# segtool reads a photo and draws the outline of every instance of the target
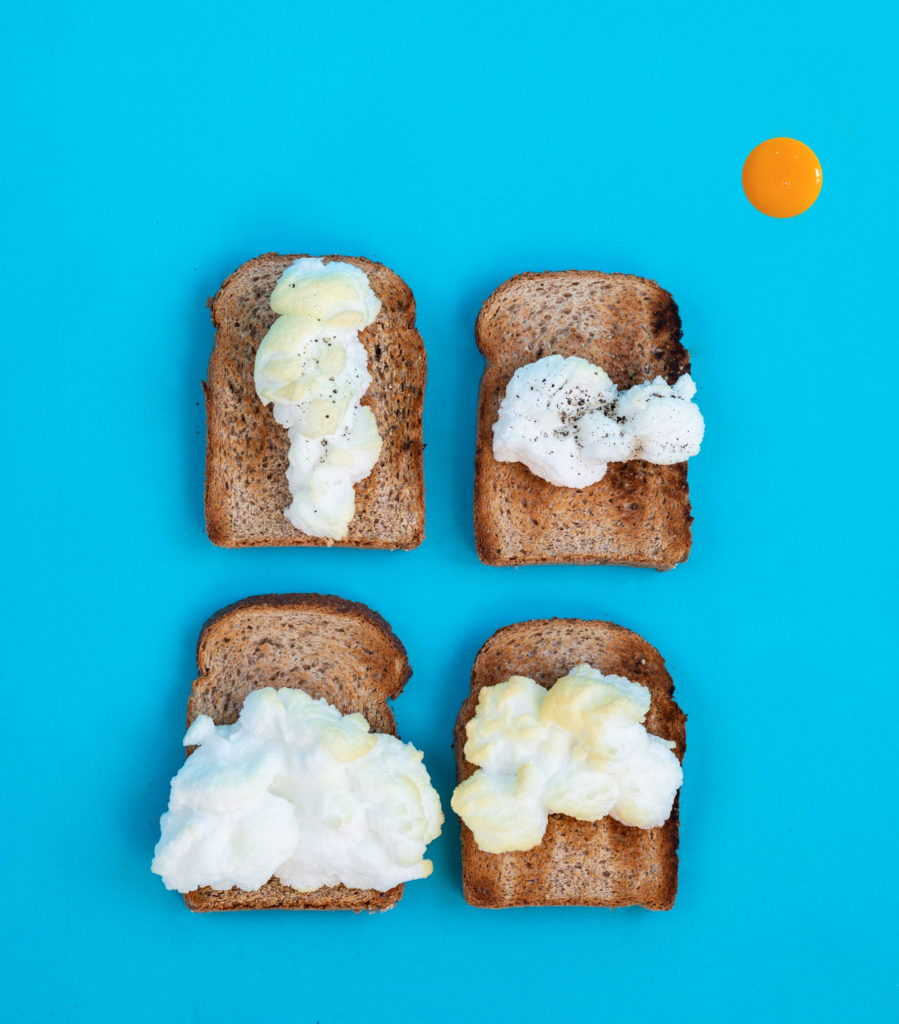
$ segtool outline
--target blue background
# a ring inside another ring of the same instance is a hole
[[[289,1020],[293,1021],[602,1020],[889,1020],[896,1012],[895,368],[897,99],[892,5],[762,2],[749,6],[517,3],[70,5],[37,3],[5,21],[4,304],[6,452],[4,636],[3,990],[14,1021]],[[208,615],[233,600],[264,591],[322,591],[370,603],[406,643],[415,675],[395,707],[401,734],[421,747],[446,809],[454,781],[450,730],[478,647],[500,625],[550,615],[608,618],[641,632],[666,658],[689,721],[679,895],[672,913],[570,909],[479,912],[462,901],[456,820],[431,848],[436,870],[387,915],[191,914],[148,868],[171,775],[176,771],[197,633]],[[513,272],[572,267],[633,272],[657,279],[679,302],[708,436],[689,472],[696,525],[690,562],[667,574],[616,568],[487,569],[477,562],[470,525],[476,388],[482,365],[472,330],[481,301]],[[414,553],[325,550],[216,550],[205,537],[202,504],[204,425],[200,384],[214,337],[204,301],[240,262],[265,251],[362,254],[388,263],[414,288],[430,365],[426,409],[427,541]],[[741,162],[758,141],[784,133],[810,143],[824,165],[823,194],[805,216],[778,222],[755,212],[740,191]]]

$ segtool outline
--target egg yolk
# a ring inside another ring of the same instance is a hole
[[[742,181],[744,191],[751,204],[763,213],[771,217],[786,218],[801,214],[815,202],[821,189],[822,173],[818,158],[808,146],[793,138],[779,137],[766,140],[751,151],[743,166]]]

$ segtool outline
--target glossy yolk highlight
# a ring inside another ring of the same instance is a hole
[[[795,139],[780,137],[767,140],[752,150],[745,162],[742,174],[743,189],[751,204],[766,215],[779,218],[791,217],[802,213],[814,203],[821,189],[822,175],[820,164],[816,155],[808,146]]]

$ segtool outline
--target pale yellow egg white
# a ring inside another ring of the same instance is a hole
[[[608,814],[627,825],[651,829],[667,820],[683,774],[670,742],[647,733],[642,723],[651,705],[649,689],[618,675],[604,675],[585,663],[576,666],[547,690],[530,678],[518,676],[480,691],[476,713],[466,726],[465,758],[479,768],[456,788],[451,805],[472,831],[479,848],[491,853],[530,849],[542,841],[550,812],[594,822]]]
[[[354,485],[369,475],[381,453],[382,442],[373,413],[360,402],[371,382],[366,351],[357,333],[375,320],[381,308],[364,272],[350,264],[304,257],[285,269],[271,296],[271,307],[279,315],[258,347],[254,371],[255,390],[264,404],[272,403],[275,420],[288,431],[290,446],[287,478],[293,501],[284,513],[292,524],[308,535],[343,541],[355,512]]]

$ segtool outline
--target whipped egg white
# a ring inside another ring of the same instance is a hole
[[[269,300],[273,311],[280,314],[260,344],[255,361],[254,382],[262,404],[272,404],[275,420],[288,430],[290,444],[287,477],[293,501],[284,514],[293,525],[310,536],[343,540],[355,511],[354,485],[369,475],[380,454],[382,442],[372,410],[360,402],[371,383],[366,351],[357,334],[376,319],[381,305],[362,270],[348,263],[301,257],[284,271]]]
[[[550,813],[564,814],[585,821],[596,821],[608,815],[626,825],[647,829],[660,826],[667,821],[683,777],[673,742],[647,732],[643,724],[651,703],[649,688],[617,675],[604,675],[585,663],[575,667],[548,690],[529,678],[518,676],[480,691],[476,713],[466,726],[465,758],[479,768],[456,788],[450,805],[472,831],[478,847],[489,854],[531,849],[542,842]]]
[[[208,716],[199,714],[185,734],[184,745],[197,745],[173,780],[169,808],[161,819],[161,834],[151,866],[168,888],[186,893],[202,886],[256,890],[274,877],[287,886],[306,892],[341,883],[349,887],[385,891],[405,881],[430,876],[432,863],[423,858],[427,844],[440,834],[443,818],[438,795],[432,786],[419,750],[388,734],[373,734],[361,713],[345,715],[322,699],[314,699],[299,689],[269,687],[249,693],[235,725],[216,726]]]
[[[691,401],[697,389],[689,374],[683,375],[671,386],[661,377],[620,392],[606,372],[583,358],[551,355],[517,369],[508,384],[494,427],[493,452],[499,462],[522,462],[531,472],[557,486],[583,488],[603,479],[609,463],[641,459],[661,466],[685,461],[699,452],[705,426],[699,408]]]

